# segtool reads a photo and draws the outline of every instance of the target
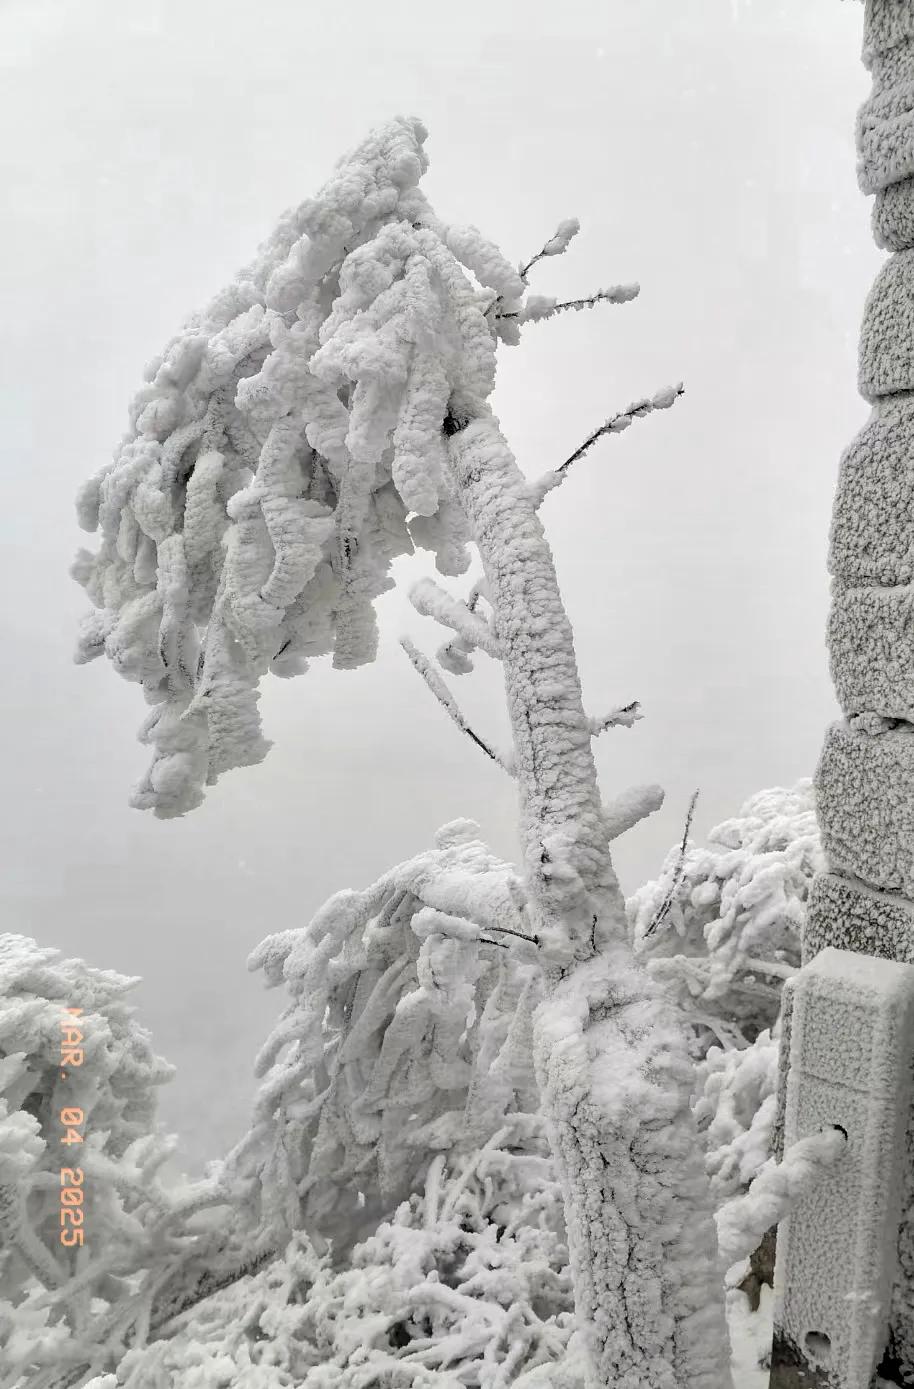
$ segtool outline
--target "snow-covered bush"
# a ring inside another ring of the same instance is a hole
[[[157,1056],[126,995],[138,981],[71,959],[24,936],[4,934],[0,940],[0,1383],[40,1389],[67,1366],[115,1358],[138,1327],[148,1327],[152,1301],[206,1235],[208,1208],[228,1199],[215,1178],[189,1184],[168,1173],[165,1166],[176,1145],[156,1125],[157,1087],[171,1077],[174,1069]]]
[[[684,856],[677,847],[670,851],[659,878],[644,885],[628,900],[627,911],[637,950],[649,963],[650,971],[665,982],[695,1025],[702,1052],[713,1039],[727,1046],[754,1040],[763,1030],[772,1028],[779,1014],[782,983],[799,967],[801,934],[812,876],[824,866],[810,778],[790,788],[772,788],[751,796],[736,816],[717,825],[708,833],[706,846],[687,845]]]
[[[779,1028],[776,1024],[773,1035],[767,1028],[748,1046],[725,1048],[712,1046],[697,1068],[697,1095],[694,1112],[705,1143],[706,1163],[716,1201],[722,1201],[744,1190],[771,1156],[777,1097]]]
[[[170,1148],[155,1132],[156,1090],[174,1071],[156,1055],[124,995],[139,981],[63,957],[57,949],[41,948],[27,936],[0,935],[0,1202],[4,1210],[0,1291],[6,1292],[29,1273],[55,1287],[72,1275],[81,1239],[64,1248],[60,1240],[60,1169],[66,1166],[84,1172],[84,1220],[105,1250],[108,1270],[121,1267],[143,1228],[143,1217],[155,1189],[155,1176]],[[69,1123],[60,1119],[72,1110]]]
[[[306,927],[269,936],[251,956],[250,966],[264,971],[269,985],[285,983],[292,999],[255,1063],[262,1080],[251,1132],[226,1160],[226,1181],[256,1177],[248,1192],[254,1219],[282,1242],[303,1224],[316,1239],[332,1238],[336,1259],[344,1257],[354,1240],[418,1187],[433,1156],[463,1143],[483,1145],[514,1110],[537,1108],[530,1044],[530,1019],[538,980],[522,885],[514,870],[486,850],[473,823],[461,820],[439,830],[434,848],[395,868],[364,892],[347,891],[334,896]]]
[[[717,1203],[744,1192],[771,1154],[776,1105],[782,984],[800,965],[801,937],[812,878],[823,862],[811,778],[788,788],[771,788],[751,796],[736,815],[710,830],[706,845],[671,848],[659,878],[644,885],[627,901],[627,913],[636,944],[654,974],[663,979],[694,1027],[696,1067],[694,1112],[706,1146],[706,1166]]]
[[[301,1232],[292,1237],[283,1255],[257,1276],[240,1280],[193,1311],[172,1337],[126,1353],[118,1366],[117,1383],[125,1389],[282,1389],[367,1389],[371,1386],[415,1386],[420,1389],[467,1389],[515,1385],[520,1389],[581,1389],[584,1371],[571,1343],[574,1327],[572,1287],[562,1219],[562,1202],[539,1117],[517,1112],[481,1147],[466,1141],[434,1159],[422,1186],[352,1250],[346,1268],[336,1271]]]
[[[250,1132],[214,1175],[197,1207],[180,1185],[158,1186],[128,1161],[115,1181],[113,1165],[98,1169],[98,1187],[121,1221],[82,1277],[88,1294],[76,1319],[73,1293],[41,1284],[4,1224],[0,1364],[15,1389],[61,1385],[60,1369],[74,1365],[74,1386],[117,1373],[117,1389],[368,1389],[383,1385],[449,1389],[581,1389],[585,1381],[584,1353],[576,1338],[562,1196],[547,1143],[533,1071],[530,1035],[537,976],[523,887],[512,868],[485,849],[471,821],[439,830],[434,847],[392,870],[366,891],[337,893],[307,926],[268,937],[249,964],[288,990],[289,1003],[256,1063],[262,1080]],[[31,1211],[52,1198],[49,1146],[41,1126],[59,1077],[59,1022],[63,1005],[84,1007],[85,1031],[112,1043],[97,1060],[107,1080],[91,1111],[110,1124],[108,1164],[146,1140],[156,1154],[154,1087],[168,1075],[122,997],[133,981],[59,957],[21,938],[4,938],[0,1018],[4,1113],[0,1126],[0,1167],[28,1192]],[[818,853],[808,834],[809,783],[762,793],[709,837],[709,850],[688,849],[682,879],[697,887],[705,870],[759,959],[794,960],[806,886]],[[777,1018],[747,1045],[742,995],[736,989],[715,995],[717,1034],[728,1040],[705,1047],[696,1072],[695,1109],[716,1207],[741,1195],[769,1159],[777,1070]],[[206,1242],[231,1192],[235,1230],[263,1236],[266,1261],[257,1273],[227,1267],[221,1292],[215,1262],[197,1289],[184,1280],[166,1307],[159,1295],[164,1272],[191,1246],[206,1262]],[[726,932],[705,919],[700,931],[680,898],[667,913],[706,964]],[[631,920],[666,900],[677,865],[674,849],[661,879],[629,899]],[[783,896],[746,893],[733,910],[738,886],[780,881]],[[12,1030],[31,1041],[27,1058],[14,1058],[2,1041]],[[761,919],[746,920],[751,897]]]

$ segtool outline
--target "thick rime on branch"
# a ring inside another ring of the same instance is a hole
[[[466,527],[443,470],[442,422],[451,396],[489,394],[494,380],[494,339],[517,340],[516,324],[491,324],[482,311],[497,290],[502,308],[520,307],[525,285],[495,249],[475,229],[446,226],[434,216],[417,184],[427,165],[422,123],[400,119],[382,128],[344,161],[319,195],[286,214],[253,263],[175,338],[146,371],[147,381],[130,408],[130,429],[111,462],[81,490],[78,511],[83,528],[102,532],[99,551],[80,553],[73,570],[96,606],[84,625],[78,660],[106,654],[119,673],[141,685],[152,710],[139,735],[154,748],[152,764],[132,801],[163,816],[179,815],[200,803],[203,786],[231,767],[258,762],[266,752],[257,706],[259,681],[266,672],[297,675],[312,657],[332,652],[335,666],[350,669],[374,658],[377,630],[371,601],[388,587],[390,561],[417,545],[434,550],[440,572],[459,575],[468,565]]]
[[[785,1154],[779,1165],[772,1156],[755,1177],[746,1193],[727,1202],[716,1214],[721,1252],[727,1264],[752,1255],[768,1230],[780,1223],[800,1199],[820,1182],[823,1175],[842,1157],[847,1145],[847,1134],[841,1129],[831,1127],[798,1140]]]
[[[633,955],[608,844],[613,818],[601,804],[570,629],[536,505],[598,437],[675,401],[680,387],[640,400],[599,428],[541,488],[528,486],[490,410],[497,342],[518,343],[522,324],[549,315],[543,303],[524,301],[532,263],[565,251],[578,226],[569,220],[519,272],[474,228],[444,224],[416,186],[427,164],[422,123],[397,118],[342,161],[321,194],[286,215],[255,261],[153,363],[131,410],[131,429],[112,463],[82,491],[79,518],[103,536],[98,554],[81,553],[74,570],[97,608],[85,626],[80,659],[104,653],[154,706],[141,734],[155,752],[133,804],[170,816],[191,809],[223,770],[259,760],[266,750],[256,706],[264,673],[295,674],[320,653],[347,669],[372,659],[377,641],[372,600],[388,586],[390,560],[418,545],[434,550],[440,573],[465,572],[468,540],[480,548],[491,621],[426,583],[415,595],[420,607],[450,628],[441,662],[459,674],[476,647],[503,661],[521,810],[527,932],[539,942],[533,967],[546,991],[531,1021],[538,1079],[564,1194],[579,1328],[589,1350],[588,1389],[721,1389],[727,1381],[726,1331],[710,1199],[689,1110],[688,1041],[659,989]],[[261,1125],[236,1163],[259,1151],[269,1172],[270,1220],[288,1228],[326,1211],[352,1145],[359,1145],[364,1202],[388,1193],[411,1127],[437,1123],[437,1095],[466,1085],[469,1041],[450,1008],[469,1009],[480,947],[532,947],[489,931],[489,921],[409,884],[392,896],[334,903],[299,950],[281,937],[262,958],[268,973],[284,972],[307,1019],[302,1054],[274,1038]],[[322,1009],[349,1006],[364,1020],[357,1038],[321,1060]],[[313,1095],[289,1118],[291,1143],[270,1146],[275,1113],[302,1068],[314,1067]],[[395,1007],[368,1072],[352,1059],[378,1043],[386,1006]],[[382,915],[369,963],[362,932],[376,911]],[[371,995],[340,1001],[336,984],[345,977]],[[626,302],[636,290],[624,285],[590,302]],[[405,949],[418,983],[401,996]]]

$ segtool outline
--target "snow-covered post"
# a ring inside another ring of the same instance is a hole
[[[914,9],[908,0],[865,0],[863,58],[874,84],[856,122],[861,190],[875,196],[872,223],[876,244],[892,253],[878,275],[865,307],[860,344],[859,389],[873,411],[842,458],[832,520],[829,566],[833,579],[828,639],[832,677],[844,719],[829,728],[816,776],[817,811],[828,868],[813,881],[803,942],[804,962],[827,946],[914,963],[914,659],[910,623],[914,559],[914,173],[914,107],[910,96],[914,67]],[[897,1242],[900,1264],[893,1295],[889,1349],[881,1373],[902,1384],[914,1382],[914,1121],[909,1126],[905,1184]],[[792,1027],[789,999],[782,1036],[781,1112],[783,1117]],[[893,1259],[897,1233],[892,1231],[885,1254]]]
[[[832,1165],[815,1173],[816,1181],[779,1225],[775,1286],[775,1322],[771,1389],[828,1384],[833,1389],[869,1389],[885,1348],[897,1258],[895,1247],[904,1179],[906,1125],[911,1096],[911,1065],[914,1052],[914,967],[828,947],[789,981],[792,1020],[784,1131],[786,1172],[793,1152],[826,1130],[837,1130],[846,1140]]]

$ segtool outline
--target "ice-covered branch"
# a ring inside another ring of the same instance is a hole
[[[843,1155],[847,1144],[847,1133],[836,1125],[797,1141],[786,1153],[780,1165],[771,1159],[756,1176],[745,1195],[729,1200],[716,1214],[720,1250],[728,1265],[749,1256],[757,1247],[766,1231],[781,1221],[803,1196],[812,1190]]]
[[[607,840],[611,842],[658,809],[662,805],[665,793],[661,786],[654,784],[633,786],[603,806],[603,816],[606,829]]]
[[[562,254],[566,251],[571,241],[580,230],[580,221],[576,218],[570,218],[562,221],[551,238],[544,245],[539,252],[526,263],[519,266],[519,274],[524,281],[530,269],[542,259]]]
[[[624,706],[619,706],[603,717],[594,717],[589,720],[592,733],[595,737],[610,728],[619,726],[632,727],[635,722],[643,718],[639,701],[634,701]]]
[[[691,798],[688,811],[676,869],[669,891],[646,931],[644,935],[651,935],[665,919],[673,903],[683,875],[687,844],[699,792],[697,788]]]
[[[529,484],[528,492],[536,507],[540,505],[547,494],[563,483],[571,466],[579,459],[604,435],[621,433],[631,425],[633,419],[643,417],[655,411],[670,408],[684,392],[684,385],[679,383],[674,387],[668,387],[656,393],[654,397],[632,402],[626,409],[615,414],[589,435],[578,448],[556,469],[546,473],[534,483]]]
[[[523,308],[517,311],[494,314],[497,320],[515,319],[519,324],[542,321],[566,310],[572,309],[577,311],[593,307],[602,302],[621,304],[634,300],[640,294],[640,285],[634,282],[620,284],[596,291],[593,295],[565,301],[557,301],[553,296],[527,295]]]
[[[479,648],[498,660],[501,655],[501,647],[489,623],[476,615],[465,603],[455,600],[430,578],[424,578],[417,581],[409,591],[410,602],[420,615],[431,617],[443,625],[451,628],[470,649]]]
[[[457,727],[469,737],[488,757],[513,777],[514,773],[510,758],[498,752],[476,734],[467,722],[447,686],[431,663],[409,638],[402,638],[400,644],[414,667],[421,676],[436,699],[443,707]]]
[[[475,643],[456,633],[453,637],[444,643],[436,652],[436,659],[441,667],[454,675],[467,674],[473,670],[472,654],[476,648]],[[480,578],[473,585],[466,601],[466,609],[475,615],[480,599],[484,599],[489,602],[485,578]]]
[[[433,933],[463,941],[468,940],[491,944],[501,943],[486,940],[485,931],[509,936],[535,946],[539,944],[538,937],[507,927],[489,922],[482,926],[464,917],[460,917],[433,907],[427,906],[419,910],[413,918],[412,929],[421,941]]]

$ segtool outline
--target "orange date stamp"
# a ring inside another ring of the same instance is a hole
[[[83,1246],[84,1241],[84,1171],[80,1168],[60,1167],[60,1245],[70,1248]],[[83,1011],[79,1008],[69,1008],[61,1022],[60,1054],[61,1080],[67,1080],[68,1074],[66,1067],[78,1068],[84,1063],[84,1052],[81,1046],[84,1035],[77,1020]],[[65,1106],[59,1110],[59,1121],[64,1131],[59,1141],[67,1146],[84,1141],[85,1110],[77,1106]]]

